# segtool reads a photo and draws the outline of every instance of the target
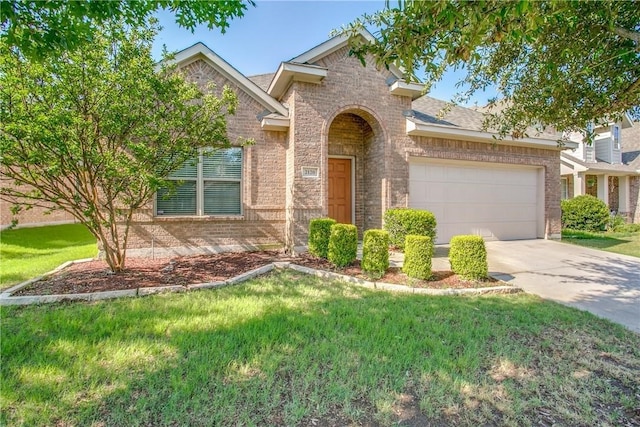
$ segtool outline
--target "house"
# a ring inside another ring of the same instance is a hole
[[[634,126],[633,122],[625,115],[622,120],[616,123],[608,123],[597,127],[593,130],[595,135],[591,143],[587,143],[582,134],[577,133],[571,134],[569,138],[579,143],[575,150],[568,150],[561,153],[561,186],[562,198],[570,198],[584,194],[589,194],[602,200],[608,205],[612,213],[620,214],[634,223],[640,220],[640,207],[638,203],[638,193],[640,189],[640,160],[637,155],[640,148],[638,140],[638,125]]]
[[[520,139],[495,140],[495,134],[482,129],[483,113],[457,106],[440,117],[445,102],[422,95],[422,85],[406,82],[399,68],[378,69],[370,59],[365,68],[357,58],[350,56],[346,38],[335,37],[282,64],[272,74],[246,77],[200,42],[178,53],[174,59],[190,79],[203,85],[212,81],[220,88],[227,85],[236,91],[240,104],[235,116],[228,118],[229,138],[253,138],[254,145],[217,151],[213,156],[201,156],[198,164],[181,169],[172,176],[182,182],[170,198],[162,191],[135,216],[129,238],[129,254],[161,256],[176,253],[193,253],[246,248],[286,247],[291,250],[305,249],[310,219],[329,216],[341,222],[355,224],[360,231],[381,227],[384,211],[393,207],[411,207],[432,210],[438,222],[438,243],[447,243],[455,234],[477,234],[489,239],[560,238],[560,150],[555,135],[543,133]],[[372,36],[365,31],[361,36],[369,40]]]

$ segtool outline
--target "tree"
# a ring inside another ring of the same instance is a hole
[[[9,46],[16,46],[26,55],[32,57],[54,56],[58,52],[74,49],[84,43],[92,40],[96,30],[111,20],[122,20],[132,26],[144,25],[153,13],[160,9],[168,9],[176,15],[176,20],[180,26],[193,31],[198,24],[206,23],[209,29],[218,28],[224,33],[231,19],[243,16],[248,5],[255,5],[254,0],[198,1],[158,0],[90,1],[76,1],[58,0],[36,1],[22,0],[4,1],[0,1],[0,37],[4,39]]]
[[[129,228],[134,212],[149,201],[158,188],[170,187],[173,182],[164,178],[197,155],[199,148],[229,146],[226,130],[226,114],[233,114],[237,104],[235,94],[225,86],[218,98],[209,90],[187,82],[178,70],[165,64],[156,65],[151,55],[152,40],[158,30],[151,26],[137,30],[121,24],[114,24],[95,34],[94,41],[75,51],[36,61],[23,56],[18,49],[8,47],[5,41],[0,42],[0,163],[2,175],[0,198],[22,208],[35,206],[50,207],[49,203],[68,212],[87,227],[100,243],[110,268],[116,273],[124,268]]]
[[[366,54],[372,54],[379,64],[397,63],[405,69],[409,78],[415,79],[417,72],[423,70],[427,87],[441,79],[445,70],[463,67],[467,75],[458,85],[464,88],[454,97],[453,102],[467,102],[473,94],[492,86],[497,88],[499,97],[491,102],[495,107],[484,125],[496,129],[503,135],[523,136],[530,125],[550,125],[561,131],[586,129],[592,120],[606,121],[619,119],[626,111],[640,118],[640,8],[635,1],[604,0],[599,2],[552,0],[534,1],[455,1],[451,0],[423,1],[407,0],[377,13],[364,16],[342,30],[349,35],[354,35],[365,26],[374,27],[375,42],[368,44],[352,36],[352,52],[364,61]]]

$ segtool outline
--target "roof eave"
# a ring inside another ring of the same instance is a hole
[[[298,81],[317,84],[320,84],[327,75],[327,68],[288,62],[283,62],[280,65],[266,93],[279,100],[294,81]]]
[[[270,111],[280,114],[284,116],[288,116],[288,111],[286,107],[270,96],[254,83],[206,46],[203,43],[199,42],[192,46],[175,54],[175,58],[167,63],[172,64],[185,64],[193,61],[199,57],[204,58],[219,72],[225,77],[240,87],[250,96],[259,103]]]
[[[406,81],[398,79],[389,86],[389,90],[391,94],[399,96],[407,96],[414,100],[418,98],[423,95],[424,91],[424,85],[417,83],[407,83]]]
[[[487,143],[500,143],[512,146],[517,146],[539,148],[560,150],[577,148],[578,144],[570,141],[565,142],[563,146],[559,146],[557,140],[541,138],[501,139],[499,139],[499,135],[495,133],[443,126],[422,124],[406,118],[406,134],[412,136],[428,136]]]
[[[290,121],[288,117],[274,117],[266,116],[261,119],[261,129],[269,131],[287,131],[290,125]]]

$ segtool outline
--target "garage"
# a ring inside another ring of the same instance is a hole
[[[434,213],[437,221],[437,243],[448,243],[453,236],[463,234],[481,235],[485,240],[512,240],[544,237],[544,200],[543,169],[539,167],[511,165],[492,163],[441,160],[411,157],[409,167],[409,207],[428,210]]]

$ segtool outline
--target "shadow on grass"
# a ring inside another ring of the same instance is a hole
[[[5,230],[0,233],[0,242],[2,246],[7,245],[31,249],[51,251],[72,246],[77,246],[91,244],[95,244],[96,240],[86,228],[80,224],[65,224],[61,225]],[[15,255],[15,250],[8,252],[8,256]],[[3,257],[5,251],[3,248]]]
[[[627,243],[629,243],[629,240],[614,238],[609,236],[579,231],[566,230],[562,232],[562,241],[582,246],[600,248],[604,249]]]
[[[96,303],[3,309],[2,348],[2,425],[11,425],[19,420],[32,425],[87,425],[99,422],[108,425],[341,425],[349,424],[388,425],[395,423],[470,424],[536,423],[543,420],[535,410],[540,398],[539,385],[549,380],[548,374],[563,379],[544,404],[560,424],[577,424],[576,420],[562,411],[566,401],[580,409],[580,397],[607,396],[620,402],[640,386],[625,377],[605,384],[582,378],[573,386],[570,375],[584,365],[589,352],[600,344],[615,358],[627,351],[616,347],[622,342],[635,348],[629,370],[640,369],[640,339],[619,327],[589,315],[526,295],[482,298],[432,297],[376,292],[281,271],[239,287],[195,293]],[[590,324],[598,330],[597,340],[547,339],[547,333],[588,332]],[[497,378],[496,367],[505,363],[515,367]],[[593,421],[585,414],[578,424]],[[614,374],[601,367],[608,377]]]

